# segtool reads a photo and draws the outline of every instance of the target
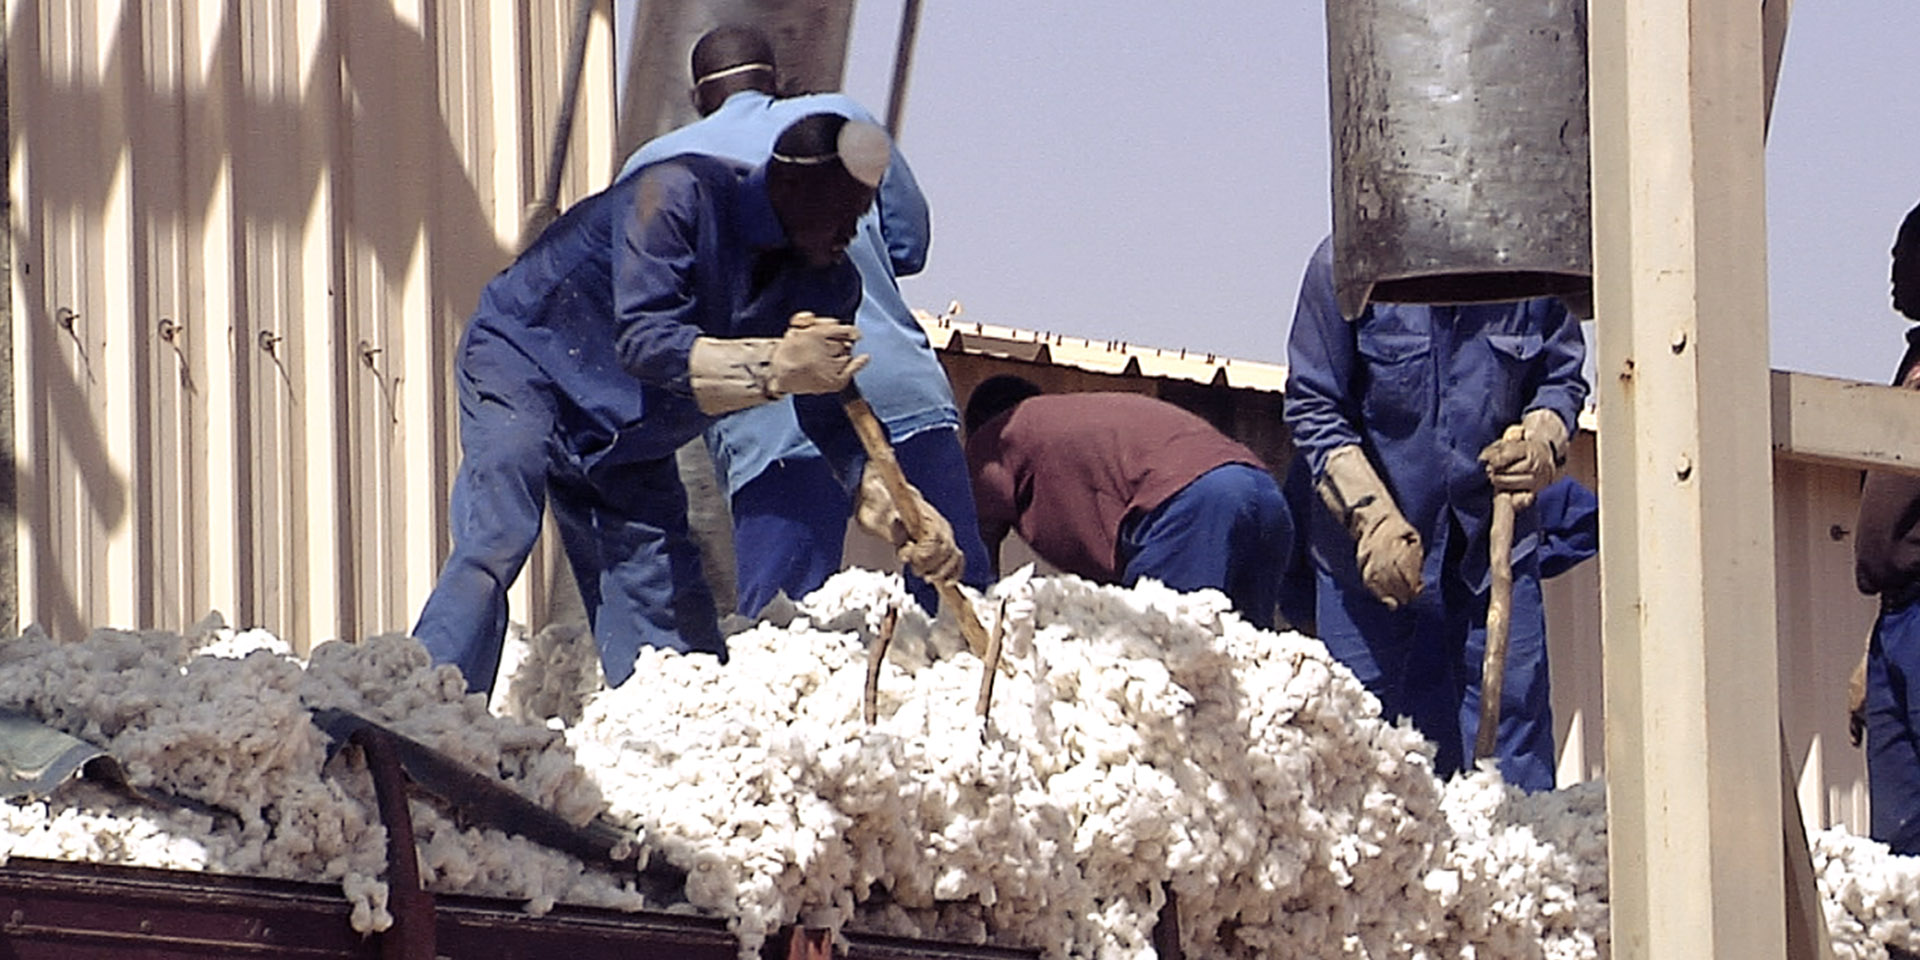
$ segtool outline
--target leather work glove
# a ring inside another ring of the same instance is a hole
[[[1871,630],[1868,639],[1868,650],[1863,650],[1862,654],[1850,676],[1848,686],[1848,711],[1849,735],[1852,746],[1858,747],[1862,745],[1866,724],[1866,677],[1871,639]]]
[[[1353,537],[1356,545],[1356,561],[1366,587],[1391,610],[1403,607],[1419,595],[1423,587],[1424,548],[1418,534],[1399,511],[1385,485],[1360,447],[1348,444],[1330,453],[1318,489],[1323,501]]]
[[[777,343],[771,358],[773,389],[780,394],[817,394],[838,392],[852,380],[853,375],[868,362],[869,356],[853,356],[852,349],[860,334],[854,325],[804,311],[793,314],[787,332]]]
[[[926,580],[933,582],[956,582],[964,571],[965,557],[958,547],[950,523],[910,484],[906,485],[913,502],[909,505],[921,519],[923,537],[912,538],[877,464],[869,459],[864,468],[856,496],[856,520],[860,527],[894,546],[898,560]]]
[[[1519,424],[1509,426],[1503,436],[1483,449],[1478,456],[1495,490],[1527,495],[1515,505],[1522,508],[1532,502],[1532,495],[1552,483],[1558,476],[1565,462],[1568,437],[1565,425],[1558,414],[1549,409],[1538,408],[1526,412]]]
[[[792,316],[787,332],[781,338],[696,338],[688,357],[688,382],[701,412],[714,416],[763,404],[796,393],[832,393],[845,387],[870,358],[852,355],[852,345],[860,336],[855,326],[802,311]]]

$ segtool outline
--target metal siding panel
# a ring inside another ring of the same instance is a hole
[[[415,340],[409,351],[426,355],[411,365],[417,390],[408,398],[424,439],[411,443],[405,468],[411,499],[403,532],[405,558],[413,573],[400,599],[402,618],[388,627],[405,628],[425,600],[447,554],[448,497],[459,457],[457,396],[452,382],[458,339],[486,281],[511,261],[524,190],[513,131],[520,79],[517,68],[521,17],[512,5],[440,4],[434,9],[433,53],[438,65],[437,106],[441,131],[434,139],[428,161],[436,172],[427,236],[432,275],[429,323],[409,325]],[[527,609],[516,599],[516,613]]]
[[[431,349],[426,341],[430,281],[425,228],[430,209],[430,166],[435,57],[422,23],[423,3],[418,0],[355,4],[342,16],[341,43],[345,66],[344,108],[347,112],[345,176],[347,310],[356,337],[381,350],[380,360],[392,366],[385,378],[360,378],[355,389],[380,388],[386,395],[361,405],[362,410],[391,403],[386,420],[361,414],[369,430],[356,488],[376,520],[377,539],[360,544],[365,560],[380,569],[365,585],[363,626],[402,627],[409,616],[410,580],[433,576],[431,555],[416,555],[407,542],[408,512],[422,507],[406,480],[407,464],[423,438],[431,434],[431,412],[425,394],[443,379],[432,375]]]
[[[332,172],[337,148],[338,60],[327,9],[323,4],[299,4],[289,25],[301,123],[298,157],[304,204],[290,228],[296,245],[298,281],[292,307],[300,322],[302,399],[294,450],[298,511],[304,520],[305,542],[290,556],[293,575],[303,586],[301,608],[293,613],[302,626],[295,649],[304,651],[327,639],[351,639],[354,605],[342,586],[351,583],[352,553],[343,529],[351,506],[343,476],[346,463],[340,435],[347,428],[346,397],[354,367],[353,338],[344,331],[344,313],[333,295],[338,268]]]
[[[44,221],[40,198],[39,158],[26,132],[37,128],[44,111],[43,77],[48,74],[40,4],[32,0],[8,0],[9,77],[8,94],[9,130],[16,131],[9,146],[12,325],[11,373],[15,390],[12,408],[15,511],[16,612],[21,625],[36,622],[55,627],[42,612],[41,587],[46,580],[38,568],[53,557],[50,492],[45,481],[48,450],[49,403],[39,385],[39,374],[48,362],[50,314],[46,307]]]
[[[597,105],[602,112],[608,112],[615,98],[616,66],[614,56],[614,27],[611,3],[598,3],[595,7],[582,71],[569,158],[569,186],[563,186],[563,198],[576,201],[606,186],[623,161],[611,161],[615,148],[615,130],[612,123],[594,123],[589,116]]]
[[[183,339],[179,325],[185,294],[189,230],[184,217],[185,97],[181,10],[179,0],[149,0],[141,17],[144,81],[136,91],[139,103],[133,167],[137,237],[145,267],[145,283],[138,293],[152,322],[132,332],[141,353],[137,445],[141,518],[137,533],[143,571],[142,624],[180,629],[206,611],[192,611],[194,537],[185,521],[191,477],[183,450],[191,413],[190,369],[179,346]]]
[[[242,398],[242,366],[235,341],[246,322],[241,276],[245,256],[236,227],[235,157],[230,147],[230,130],[242,96],[238,11],[226,5],[188,1],[181,13],[189,20],[183,32],[190,47],[189,97],[183,136],[188,161],[191,228],[195,236],[189,255],[191,298],[180,319],[189,327],[184,344],[196,383],[196,402],[190,421],[191,438],[185,441],[195,480],[187,518],[200,539],[195,576],[200,607],[238,618],[251,580],[245,572],[248,538],[241,518],[251,512],[252,495],[242,471],[242,426],[250,407]]]
[[[249,447],[240,460],[249,466],[252,508],[242,519],[250,532],[251,611],[243,611],[237,625],[266,628],[297,646],[302,641],[289,608],[288,597],[298,595],[299,585],[289,583],[288,555],[298,536],[288,490],[290,429],[299,388],[288,365],[288,356],[300,348],[286,296],[297,273],[289,250],[287,201],[298,196],[298,181],[287,173],[286,146],[298,143],[298,99],[290,96],[285,77],[288,60],[283,8],[274,4],[246,4],[240,9],[242,89],[233,141],[241,248],[242,295],[251,324],[237,330],[236,348],[246,378],[240,386],[252,413],[246,424]]]
[[[59,171],[43,222],[49,233],[49,289],[54,317],[73,316],[72,324],[63,327],[74,361],[63,378],[51,365],[41,368],[49,400],[56,408],[46,482],[54,505],[54,543],[70,552],[52,581],[41,581],[56,617],[81,623],[133,622],[137,589],[133,559],[130,405],[134,373],[127,337],[132,287],[128,269],[132,250],[125,88],[124,59],[134,59],[115,42],[122,23],[119,7],[67,4],[52,8],[47,23],[53,83],[45,122],[72,130],[71,116],[89,116],[85,132],[51,147],[48,172]]]
[[[1845,701],[1847,684],[1877,615],[1877,603],[1853,587],[1854,527],[1858,512],[1860,473],[1857,469],[1776,458],[1774,471],[1778,493],[1774,511],[1777,534],[1778,631],[1780,640],[1780,707],[1791,756],[1818,760],[1817,769],[1799,771],[1801,780],[1812,785],[1821,803],[1806,811],[1822,827],[1849,822],[1851,812],[1845,805],[1828,803],[1830,785],[1845,788],[1865,782],[1864,754],[1849,745]]]
[[[396,399],[400,406],[396,469],[389,474],[389,499],[396,536],[392,558],[397,567],[386,597],[389,623],[409,622],[415,596],[423,602],[438,572],[433,544],[426,538],[408,535],[413,520],[434,525],[446,503],[431,484],[407,482],[415,468],[430,468],[435,459],[434,433],[445,388],[449,385],[446,340],[432,317],[438,261],[430,238],[437,178],[429,174],[453,155],[444,118],[439,115],[438,31],[433,29],[432,0],[393,0],[397,17],[405,23],[415,74],[403,81],[395,120],[415,134],[400,145],[405,149],[392,187],[405,195],[408,239],[402,277],[396,281],[384,323],[389,342],[402,343],[410,375],[401,381]]]

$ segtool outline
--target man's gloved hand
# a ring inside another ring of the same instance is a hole
[[[1850,676],[1848,688],[1848,710],[1849,734],[1851,745],[1858,748],[1862,745],[1866,724],[1866,677],[1868,665],[1868,651],[1864,651]],[[1868,640],[1870,649],[1871,631]]]
[[[853,356],[852,349],[860,334],[854,325],[802,311],[791,316],[789,329],[775,346],[771,360],[772,388],[779,394],[815,394],[839,392],[870,359],[867,355]]]
[[[906,485],[913,502],[907,507],[918,512],[924,535],[917,539],[911,537],[878,466],[869,459],[863,471],[856,498],[856,522],[864,529],[894,546],[898,560],[929,582],[957,582],[964,571],[965,557],[958,547],[950,523],[910,484]]]
[[[695,338],[688,357],[688,382],[698,406],[704,413],[715,416],[771,402],[790,394],[833,393],[845,387],[870,358],[852,355],[852,344],[860,337],[856,327],[803,311],[792,316],[787,333],[779,338]]]
[[[1551,410],[1539,408],[1524,413],[1521,423],[1508,427],[1502,438],[1491,443],[1480,452],[1479,458],[1495,491],[1529,494],[1536,493],[1556,480],[1566,460],[1567,430],[1559,415]]]
[[[1397,609],[1417,598],[1423,586],[1424,549],[1419,536],[1398,509],[1361,447],[1349,445],[1334,450],[1328,457],[1318,488],[1321,498],[1354,538],[1356,545],[1356,560],[1366,587],[1390,609]]]

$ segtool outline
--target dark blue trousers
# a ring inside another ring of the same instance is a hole
[[[1146,576],[1182,592],[1210,588],[1224,592],[1246,621],[1264,629],[1272,629],[1284,572],[1292,551],[1295,524],[1277,483],[1267,471],[1245,464],[1227,464],[1207,472],[1148,513],[1123,524],[1119,545],[1123,584],[1130,586]]]
[[[739,613],[753,617],[781,590],[796,600],[810,593],[841,568],[848,519],[852,513],[852,500],[823,457],[780,460],[742,487],[732,498]],[[895,445],[895,455],[907,477],[952,526],[957,544],[967,560],[962,582],[982,590],[992,579],[987,550],[979,532],[976,508],[962,448],[953,427],[929,429]],[[908,571],[905,578],[909,590],[927,612],[938,610],[935,588]]]
[[[1363,586],[1343,584],[1324,570],[1317,574],[1317,629],[1327,648],[1381,701],[1384,718],[1407,717],[1437,748],[1435,772],[1444,778],[1470,765],[1478,729],[1488,595],[1474,593],[1445,567],[1437,585],[1430,578],[1424,591],[1411,605],[1390,611]],[[1499,767],[1506,781],[1529,791],[1552,790],[1556,779],[1544,613],[1536,552],[1514,561],[1512,614],[1496,750]]]
[[[519,574],[540,533],[544,508],[550,500],[563,544],[578,583],[608,683],[617,686],[631,675],[638,651],[644,645],[725,655],[709,590],[687,524],[685,495],[672,457],[624,462],[603,457],[589,474],[563,437],[564,404],[539,368],[509,344],[481,329],[464,339],[457,374],[463,456],[451,495],[450,520],[453,550],[413,630],[437,662],[458,665],[473,691],[490,691],[499,663],[508,617],[506,590]]]
[[[1907,855],[1920,854],[1920,602],[1913,602],[1881,611],[1869,646],[1866,685],[1866,743],[1870,798],[1870,837],[1888,844],[1893,853]]]

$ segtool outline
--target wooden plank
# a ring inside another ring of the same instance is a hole
[[[1788,459],[1845,467],[1882,469],[1906,473],[1920,473],[1920,392],[1809,374],[1773,371],[1771,377],[1772,447],[1777,454]]]

